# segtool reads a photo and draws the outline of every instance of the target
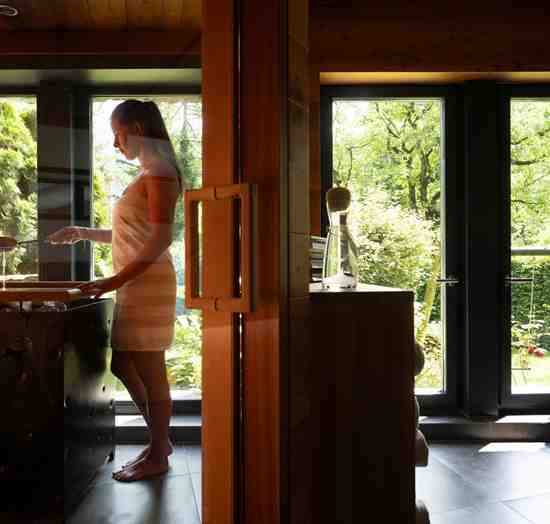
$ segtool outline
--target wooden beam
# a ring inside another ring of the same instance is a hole
[[[119,56],[148,55],[172,56],[185,55],[200,55],[200,32],[174,31],[32,31],[0,31],[0,56],[7,55],[13,56],[30,55],[115,55]]]
[[[547,39],[548,25],[547,18],[522,18],[515,20],[511,12],[489,19],[469,17],[432,19],[373,19],[352,10],[347,11],[332,9],[330,18],[323,12],[313,11],[311,23],[311,60],[321,72],[386,72],[467,71],[471,72],[488,71],[546,71],[550,69],[550,47]]]

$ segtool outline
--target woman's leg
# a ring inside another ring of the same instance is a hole
[[[135,368],[143,383],[147,393],[150,424],[151,442],[148,453],[142,460],[135,462],[132,466],[125,468],[114,474],[115,479],[125,481],[131,481],[166,472],[168,468],[168,455],[172,452],[172,448],[169,437],[169,425],[172,409],[172,403],[166,371],[165,356],[164,351],[145,351],[141,352],[132,352]]]
[[[146,389],[141,378],[136,369],[132,356],[132,352],[124,351],[112,351],[111,371],[124,385],[128,391],[133,401],[142,415],[149,429],[150,429],[150,417],[148,411],[148,402]],[[123,467],[126,467],[142,459],[147,455],[149,446],[134,459],[125,464]]]

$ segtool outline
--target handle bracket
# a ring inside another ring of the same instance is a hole
[[[252,285],[253,217],[252,219],[253,196],[255,192],[255,186],[244,183],[234,185],[210,187],[185,191],[185,246],[186,250],[185,257],[186,262],[185,281],[185,303],[188,308],[213,311],[236,312],[252,312]],[[239,273],[237,278],[238,282],[239,294],[231,296],[223,296],[215,294],[208,297],[201,295],[199,272],[199,223],[198,210],[200,202],[226,200],[229,199],[240,199],[240,224],[232,226],[239,228],[235,238],[239,238]]]

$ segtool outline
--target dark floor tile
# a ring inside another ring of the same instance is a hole
[[[202,451],[200,445],[184,445],[185,452],[187,459],[189,472],[193,474],[202,472]]]
[[[189,474],[182,475],[166,476],[139,482],[127,483],[111,482],[97,485],[90,489],[83,501],[72,516],[67,520],[67,524],[200,524],[191,478]]]
[[[530,524],[528,520],[524,518],[510,508],[506,507],[503,503],[498,502],[474,506],[459,510],[434,514],[430,512],[430,524]]]
[[[442,444],[430,444],[431,459],[436,459],[459,475],[464,481],[474,488],[483,492],[492,501],[501,501],[527,497],[550,492],[550,454],[546,452],[544,444],[528,443],[519,443],[518,449],[527,448],[532,451],[510,451],[514,447],[509,444],[488,443]],[[483,450],[504,448],[505,451],[484,452]],[[486,446],[491,444],[490,449]]]
[[[426,505],[431,515],[434,512],[444,512],[469,507],[476,504],[481,504],[489,501],[484,491],[477,488],[464,481],[464,479],[456,473],[431,456],[427,468],[416,468],[416,498],[422,500]]]
[[[546,494],[533,497],[529,497],[510,501],[505,501],[504,504],[511,508],[526,518],[534,524],[548,524],[550,521],[550,494]]]

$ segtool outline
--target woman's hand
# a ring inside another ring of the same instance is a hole
[[[77,226],[67,226],[55,232],[48,236],[46,240],[52,244],[73,244],[81,240],[86,240],[85,232],[85,228]]]
[[[95,298],[99,298],[103,294],[119,288],[125,283],[116,275],[108,278],[94,280],[94,281],[87,282],[78,286],[82,293],[83,294],[92,296]]]

